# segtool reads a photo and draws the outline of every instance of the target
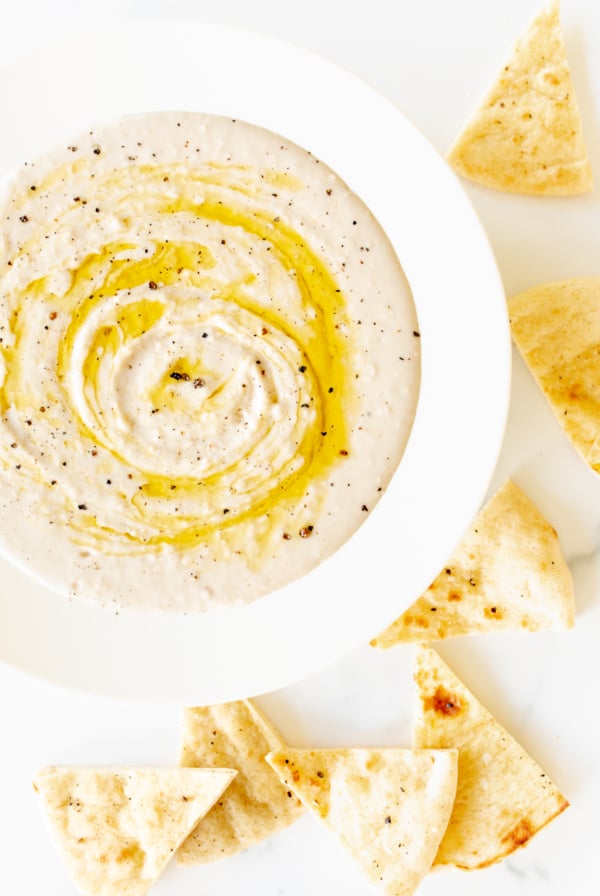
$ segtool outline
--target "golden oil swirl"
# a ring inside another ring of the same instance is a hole
[[[233,533],[244,521],[268,521],[269,529],[280,530],[346,452],[353,387],[349,370],[350,332],[343,295],[325,262],[267,201],[275,182],[272,171],[264,184],[259,172],[235,166],[134,164],[95,174],[80,196],[68,187],[86,175],[80,161],[50,174],[15,205],[23,222],[23,241],[10,255],[2,279],[2,372],[0,402],[5,434],[0,459],[26,487],[33,480],[45,487],[47,514],[68,525],[77,543],[117,554],[144,551],[167,545],[183,548]],[[53,220],[44,219],[44,197],[60,195]],[[280,185],[293,189],[293,179],[282,173]]]

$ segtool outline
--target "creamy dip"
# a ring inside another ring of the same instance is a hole
[[[418,393],[419,333],[410,291],[390,242],[366,207],[332,171],[305,150],[268,131],[232,119],[189,113],[155,113],[126,119],[23,166],[2,203],[0,247],[0,542],[8,553],[62,592],[108,606],[185,612],[250,601],[308,572],[345,542],[373,508],[399,462],[410,431]]]

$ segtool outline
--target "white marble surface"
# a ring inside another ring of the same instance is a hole
[[[426,878],[419,892],[426,896],[558,896],[570,891],[586,896],[600,892],[597,839],[600,817],[600,735],[596,717],[600,667],[600,482],[572,451],[519,358],[515,357],[512,404],[505,442],[492,489],[510,474],[555,525],[575,579],[578,614],[574,632],[456,639],[440,651],[486,705],[544,767],[572,802],[571,808],[536,837],[528,847],[499,865],[478,873],[440,872]],[[123,15],[143,17],[161,15],[250,26],[317,50],[365,78],[399,104],[442,152],[503,60],[505,50],[537,10],[537,0],[445,0],[345,2],[207,2],[203,0],[108,0],[94,5],[72,0],[1,2],[0,59],[8,60],[69,24],[93,27],[93,22]],[[136,764],[176,762],[180,708],[121,704],[61,690],[0,665],[0,691],[3,703],[0,727],[0,894],[70,896],[75,893],[49,843],[29,784],[36,769],[48,763]],[[289,741],[297,745],[409,745],[413,703],[410,648],[380,654],[366,647],[309,680],[260,700]],[[551,279],[600,273],[597,244],[600,233],[600,192],[584,198],[545,201],[500,195],[470,186],[468,190],[489,234],[508,293]],[[267,896],[324,896],[331,893],[364,896],[369,892],[337,847],[309,816],[278,836],[236,858],[194,871],[170,868],[154,890],[157,896],[232,896],[239,893]],[[563,0],[563,17],[569,53],[593,166],[600,182],[600,9],[593,0]]]

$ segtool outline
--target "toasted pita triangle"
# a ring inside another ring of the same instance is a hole
[[[264,759],[271,750],[284,749],[286,745],[271,723],[247,700],[212,706],[185,709],[181,764],[185,766],[224,766],[236,768],[239,774],[222,798],[200,822],[178,851],[177,858],[179,865],[190,865],[208,862],[234,854],[257,843],[291,823],[304,813],[301,803],[282,786],[278,777]]]
[[[482,868],[498,861],[524,844],[539,830],[567,807],[568,803],[539,766],[474,697],[433,650],[419,647],[415,677],[422,709],[414,731],[414,745],[423,748],[457,748],[459,752],[458,787],[453,811],[434,864],[453,865],[466,869]]]
[[[483,508],[440,574],[425,593],[385,631],[371,642],[372,646],[387,648],[399,642],[426,642],[465,634],[512,630],[564,629],[573,626],[575,609],[572,578],[562,554],[556,532],[522,491],[509,480]]]
[[[328,750],[286,750],[269,754],[267,760],[279,775],[283,783],[301,799],[305,806],[316,814],[351,856],[377,890],[389,896],[410,896],[430,868],[450,816],[456,788],[457,751],[416,751],[396,749],[332,749]]]
[[[510,192],[539,195],[570,195],[592,190],[593,182],[582,131],[581,120],[576,100],[559,18],[559,2],[552,2],[535,20],[515,47],[498,78],[480,107],[448,152],[447,159],[459,174],[486,186]]]
[[[509,314],[514,341],[550,404],[560,424],[578,452],[596,472],[600,474],[600,277],[590,277],[554,282],[535,287],[513,296],[509,301]]]
[[[143,896],[163,871],[182,841],[221,795],[236,775],[231,769],[103,768],[55,768],[44,769],[33,783],[40,796],[56,843],[66,867],[81,893],[90,896]]]

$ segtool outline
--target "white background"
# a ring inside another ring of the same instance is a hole
[[[507,437],[493,487],[510,474],[556,526],[575,578],[578,618],[575,632],[459,639],[440,650],[470,687],[535,757],[568,797],[573,806],[522,851],[500,865],[478,873],[440,872],[425,880],[419,892],[427,896],[507,896],[558,896],[568,890],[591,896],[600,891],[597,857],[600,795],[600,736],[596,720],[600,622],[600,483],[571,449],[517,356]],[[393,100],[443,152],[502,63],[505,52],[540,7],[534,0],[411,0],[355,2],[195,2],[191,0],[79,3],[56,0],[51,4],[1,1],[0,59],[8,61],[67,27],[119,24],[119,18],[163,16],[247,26],[316,50],[365,79]],[[48,763],[137,764],[176,762],[180,708],[121,704],[63,691],[0,666],[0,894],[70,896],[75,893],[49,843],[29,782],[37,769]],[[352,745],[409,745],[413,703],[410,648],[379,654],[366,647],[311,679],[261,700],[289,741],[299,746]],[[495,248],[507,294],[555,278],[599,274],[600,187],[590,196],[561,200],[540,200],[497,194],[469,185],[469,192]],[[234,859],[194,871],[170,868],[153,892],[161,896],[293,896],[366,895],[369,891],[325,832],[308,816],[270,841]],[[567,46],[593,168],[600,184],[600,9],[593,0],[564,0],[562,13]],[[89,65],[110,66],[110,60],[89,58]],[[334,109],[331,120],[352,110]],[[223,59],[223,67],[235,66],[235,60]]]

